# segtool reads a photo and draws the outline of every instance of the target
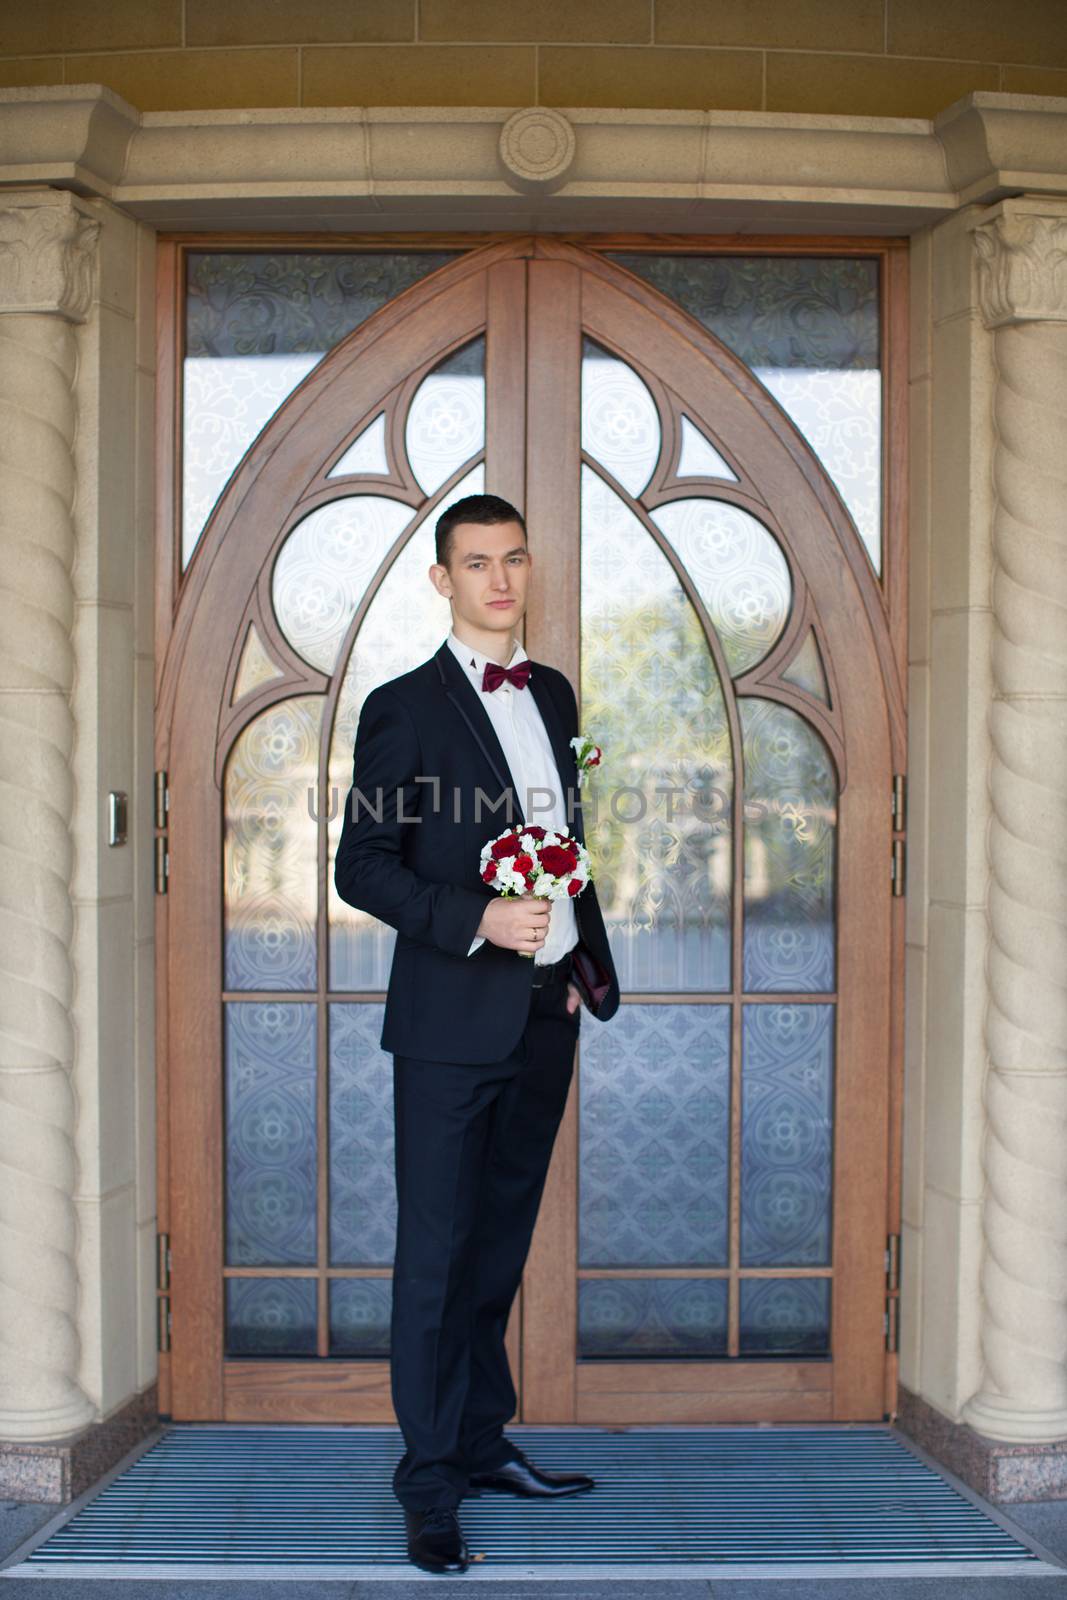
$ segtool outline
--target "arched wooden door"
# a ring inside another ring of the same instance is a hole
[[[577,1077],[510,1337],[526,1421],[821,1420],[882,1417],[886,1391],[884,1254],[890,1193],[893,773],[902,771],[903,706],[878,580],[832,485],[800,434],[742,363],[651,287],[597,255],[558,241],[519,241],[475,250],[394,300],[322,361],[258,438],[222,496],[185,579],[161,681],[157,754],[171,784],[164,987],[172,1279],[171,1411],[179,1418],[383,1420],[389,1417],[387,1349],[392,1216],[389,1058],[377,1048],[393,932],[337,900],[331,875],[358,711],[369,689],[429,656],[447,632],[449,615],[427,580],[434,520],[449,498],[485,487],[525,507],[535,561],[525,647],[564,669],[579,689],[583,723],[606,748],[586,822],[624,993],[613,1023],[583,1022]]]

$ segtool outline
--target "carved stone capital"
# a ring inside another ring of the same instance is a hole
[[[0,201],[0,313],[57,315],[71,322],[84,322],[90,310],[99,223],[74,196],[64,191],[37,191],[7,194]]]
[[[542,107],[532,107],[514,113],[503,126],[499,139],[499,155],[509,183],[515,188],[528,192],[545,192],[562,184],[575,158],[576,140],[574,129],[566,117],[556,110]]]
[[[1051,198],[1023,197],[1001,201],[982,217],[971,223],[978,263],[979,306],[986,326],[990,329],[1035,321],[1067,322],[1067,202]]]

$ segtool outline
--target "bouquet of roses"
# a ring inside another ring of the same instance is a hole
[[[576,896],[591,879],[590,859],[586,848],[572,836],[537,825],[531,825],[509,831],[484,845],[480,857],[482,879],[503,895],[531,893],[550,900]]]

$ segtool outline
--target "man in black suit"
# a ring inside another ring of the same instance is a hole
[[[407,1448],[394,1474],[394,1491],[404,1507],[410,1559],[428,1571],[463,1571],[469,1559],[456,1511],[466,1492],[496,1490],[532,1496],[571,1494],[594,1486],[584,1474],[542,1472],[503,1434],[517,1402],[504,1344],[507,1317],[522,1276],[554,1141],[569,1090],[582,1003],[602,1022],[618,1010],[618,983],[593,882],[569,900],[498,896],[481,878],[481,846],[511,826],[539,823],[584,839],[572,737],[579,731],[575,693],[562,672],[528,658],[513,633],[525,610],[532,564],[523,518],[509,502],[487,495],[463,498],[439,518],[430,580],[451,603],[452,631],[430,660],[370,692],[362,707],[334,877],[339,896],[398,930],[380,1044],[394,1055],[398,1215],[392,1315],[391,1395]]]

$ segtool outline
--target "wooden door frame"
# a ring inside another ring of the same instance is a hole
[[[432,235],[322,236],[183,235],[160,239],[157,445],[159,453],[156,768],[170,767],[174,674],[168,679],[164,663],[175,660],[175,597],[183,590],[181,611],[188,619],[190,598],[219,553],[205,535],[183,580],[179,577],[177,429],[180,423],[180,399],[183,256],[190,249],[360,250],[461,248],[479,252],[477,262],[467,255],[434,275],[434,283],[462,281],[492,261],[501,287],[507,270],[522,269],[516,252],[528,243],[509,235]],[[906,241],[891,239],[670,237],[627,234],[555,237],[537,243],[537,255],[557,262],[557,293],[567,293],[568,264],[611,249],[708,254],[878,255],[881,260],[884,407],[883,468],[883,578],[867,584],[881,605],[887,642],[886,681],[898,686],[891,700],[893,771],[905,772],[904,684],[906,665]],[[172,1193],[171,1140],[188,1141],[194,1127],[178,1112],[170,1093],[171,1037],[168,931],[172,895],[157,898],[157,1049],[160,1229],[174,1239],[177,1276],[188,1288],[174,1304],[174,1349],[160,1359],[161,1411],[170,1413],[173,1376],[186,1397],[190,1388],[186,1357],[221,1308],[221,1228],[212,1251],[202,1207],[199,1224],[187,1202],[189,1186]],[[892,898],[888,1026],[890,1069],[879,1096],[886,1109],[886,1217],[890,1232],[899,1231],[903,1016],[903,898]],[[183,1401],[182,1414],[234,1418],[263,1415],[254,1367],[265,1365],[300,1393],[307,1364],[244,1362],[227,1401],[221,1383],[194,1385],[193,1410]],[[557,1269],[576,1254],[576,1240],[564,1241],[560,1224],[560,1187],[574,1180],[577,1150],[576,1096],[572,1096],[545,1197],[530,1266],[541,1252],[554,1249]],[[307,1415],[329,1416],[342,1391],[373,1397],[383,1421],[389,1418],[387,1363],[334,1361],[338,1373],[325,1410],[311,1403]],[[530,636],[577,683],[577,619],[538,610],[536,599],[528,613]],[[704,1363],[709,1396],[766,1389],[772,1369],[788,1392],[787,1363],[743,1363],[737,1361]],[[620,1418],[609,1362],[589,1365],[588,1401],[569,1412],[588,1421]],[[500,472],[493,489],[532,508],[524,493],[525,448],[516,426],[509,441],[500,440]],[[397,325],[423,284],[387,304],[343,345],[349,355]],[[530,1339],[524,1358],[533,1388],[526,1420],[537,1420],[546,1395],[559,1395],[558,1377]],[[650,1363],[627,1363],[634,1422],[666,1400]],[[546,347],[534,353],[528,380],[531,402],[549,385],[558,393],[560,362],[576,361],[575,352]],[[530,490],[554,477],[551,453],[541,440],[530,447]],[[248,491],[246,458],[223,495],[210,526],[223,524],[222,507]],[[222,1043],[209,1019],[199,1014],[180,1028],[184,1037],[192,1026],[202,1048]],[[884,1415],[895,1411],[895,1357],[888,1357],[882,1386]],[[162,817],[156,836],[180,841],[191,820]],[[304,385],[287,405],[298,416],[310,402]],[[692,340],[694,323],[678,310],[673,321]],[[221,1174],[221,1147],[205,1152],[205,1162]],[[518,335],[511,340],[509,362],[524,360]],[[491,359],[488,383],[510,381],[501,367],[494,376]],[[577,572],[557,592],[577,594]],[[200,1271],[189,1278],[190,1259],[199,1250]],[[532,1334],[542,1313],[531,1307],[528,1325]],[[643,287],[663,315],[663,297]],[[210,1218],[222,1218],[217,1194]],[[193,1122],[209,1108],[201,1098]],[[606,265],[607,278],[623,270]]]
[[[736,1325],[730,1326],[730,1360],[574,1360],[578,1266],[573,1191],[579,1164],[576,1090],[559,1136],[525,1282],[523,1342],[539,1352],[536,1367],[527,1366],[525,1421],[753,1420],[772,1408],[778,1420],[880,1419],[886,1412],[886,1361],[873,1368],[872,1352],[881,1352],[886,1296],[884,1249],[889,1226],[889,1145],[880,1141],[890,1113],[894,912],[890,887],[892,774],[905,769],[904,693],[876,577],[827,472],[742,361],[650,286],[565,242],[540,238],[534,256],[546,278],[547,324],[538,323],[537,270],[531,269],[529,327],[531,349],[551,345],[551,367],[575,383],[583,332],[624,359],[652,390],[666,431],[659,464],[643,499],[672,498],[669,476],[682,412],[701,419],[700,398],[719,384],[713,412],[717,449],[734,426],[732,463],[757,456],[749,484],[758,503],[749,505],[789,553],[803,600],[773,648],[755,669],[734,679],[736,693],[763,693],[800,709],[821,731],[841,774],[836,876],[838,976],[836,1003],[833,1276],[831,1356],[795,1361],[739,1358]],[[548,420],[545,434],[532,442],[528,514],[537,529],[577,528],[578,462],[569,462],[558,407],[534,408],[529,413]],[[824,720],[776,675],[797,645],[817,601],[827,669],[847,658],[848,670],[832,684],[836,713]],[[740,1151],[740,1002],[734,1003],[732,1148]],[[734,851],[734,994],[740,993],[742,862]],[[581,681],[573,652],[578,627],[563,618],[569,633],[551,641],[574,683]],[[879,859],[885,864],[884,897],[863,894],[864,880]],[[745,505],[746,488],[716,484],[716,495]],[[567,334],[558,310],[577,303],[581,312]],[[807,1276],[805,1269],[764,1269],[744,1276]],[[535,450],[558,465],[552,473],[534,471]],[[739,1260],[737,1204],[731,1219],[733,1258]],[[790,528],[774,523],[775,507],[789,506]],[[740,838],[740,795],[735,794],[735,838]],[[707,620],[709,649],[720,652]],[[789,999],[768,993],[751,1001]]]

